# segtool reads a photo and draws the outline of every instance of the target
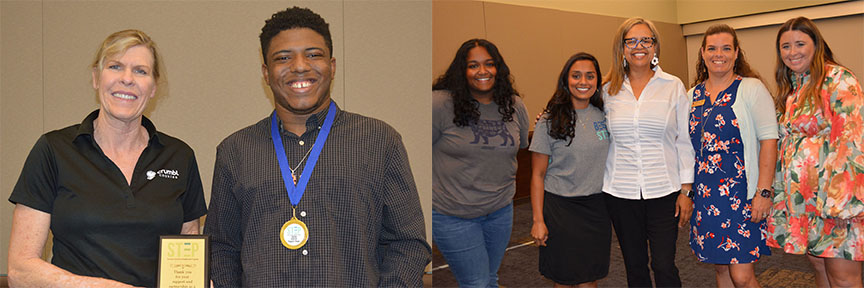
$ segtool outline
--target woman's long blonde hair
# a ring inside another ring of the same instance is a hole
[[[819,98],[820,94],[819,91],[826,76],[825,65],[828,64],[840,65],[834,60],[833,53],[819,31],[815,24],[809,19],[805,17],[798,17],[787,20],[781,27],[778,32],[775,44],[776,52],[776,61],[775,78],[778,89],[775,100],[775,106],[782,119],[785,115],[787,97],[792,93],[793,89],[790,78],[794,77],[793,72],[785,64],[780,53],[780,38],[783,33],[791,31],[799,31],[809,36],[814,44],[814,53],[812,61],[809,66],[810,76],[810,80],[802,89],[802,94],[797,100],[800,106],[808,106],[816,108],[824,108]],[[810,114],[815,113],[818,109],[811,109]]]
[[[629,68],[624,66],[624,38],[631,28],[640,24],[645,24],[649,28],[655,39],[653,48],[655,52],[655,56],[659,58],[660,52],[660,40],[656,29],[653,23],[649,20],[638,17],[634,17],[626,20],[621,24],[616,32],[612,45],[613,53],[612,65],[609,72],[603,82],[604,85],[609,84],[608,95],[615,95],[620,91]]]

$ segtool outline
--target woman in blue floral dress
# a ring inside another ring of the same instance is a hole
[[[726,25],[716,25],[709,28],[703,39],[697,71],[697,78],[689,94],[692,98],[689,130],[696,157],[694,184],[694,208],[691,222],[690,245],[699,261],[715,264],[717,287],[759,287],[752,266],[762,255],[771,255],[766,243],[767,235],[765,220],[771,206],[773,171],[776,154],[777,124],[770,94],[756,74],[750,68],[743,56],[734,29]]]

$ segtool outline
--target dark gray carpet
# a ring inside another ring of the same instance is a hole
[[[789,255],[772,248],[772,256],[763,256],[755,266],[755,272],[762,287],[814,287],[814,274],[805,255]],[[499,271],[499,285],[506,287],[551,287],[554,283],[541,276],[538,270],[538,249],[534,244],[511,249],[506,253]],[[699,262],[690,250],[688,242],[688,229],[679,229],[678,248],[676,255],[676,262],[684,287],[715,287],[714,270],[712,265]],[[514,203],[514,224],[509,248],[531,241],[530,232],[532,222],[530,202],[524,200]],[[626,287],[625,271],[619,245],[613,231],[611,258],[609,275],[598,283],[600,287]],[[457,283],[448,268],[433,270],[432,283],[434,287],[456,287]],[[433,246],[433,268],[447,264],[439,251]]]

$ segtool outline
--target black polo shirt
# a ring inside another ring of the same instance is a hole
[[[40,137],[27,158],[9,201],[51,214],[50,228],[54,235],[53,264],[74,274],[107,278],[137,286],[155,286],[156,281],[159,235],[180,234],[182,223],[196,219],[207,213],[198,167],[192,149],[182,141],[157,131],[150,120],[143,116],[142,123],[151,138],[137,161],[130,186],[120,170],[102,151],[93,137],[93,122],[99,115],[96,109],[80,124],[49,132]]]

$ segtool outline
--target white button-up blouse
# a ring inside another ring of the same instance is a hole
[[[654,67],[655,73],[643,90],[638,100],[635,98],[629,79],[625,79],[619,92],[615,95],[608,95],[608,84],[603,86],[603,95],[608,126],[612,141],[606,163],[604,178],[603,191],[615,197],[634,200],[659,198],[681,189],[681,183],[693,183],[695,155],[688,133],[689,101],[683,83],[679,78],[664,72],[658,67]]]

